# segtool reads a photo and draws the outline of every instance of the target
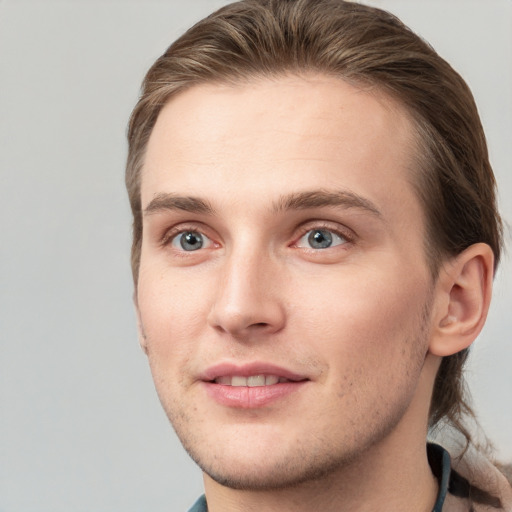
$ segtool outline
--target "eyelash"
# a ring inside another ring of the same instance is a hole
[[[323,222],[314,222],[312,223],[308,223],[302,227],[299,233],[292,245],[296,247],[300,240],[305,237],[308,233],[316,231],[326,231],[335,235],[343,239],[346,242],[333,246],[332,248],[354,243],[355,239],[355,234],[347,228],[342,230],[339,226],[334,227],[330,224]],[[300,248],[303,249],[315,252],[325,250],[332,247],[322,249],[318,249],[311,247]]]
[[[165,232],[161,239],[161,246],[170,246],[175,239],[179,236],[185,233],[192,232],[196,232],[204,236],[210,240],[214,243],[212,237],[206,234],[204,226],[191,224],[187,225],[180,224],[179,226],[172,228]]]

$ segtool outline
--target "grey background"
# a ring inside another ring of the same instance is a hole
[[[158,403],[145,360],[137,342],[131,300],[131,279],[128,260],[131,221],[124,189],[125,127],[144,72],[156,57],[193,22],[226,2],[213,0],[173,1],[0,0],[0,422],[0,512],[29,511],[185,511],[202,490],[201,476],[181,448]],[[501,206],[505,219],[512,220],[512,97],[512,3],[508,0],[375,0],[371,3],[394,11],[423,36],[462,73],[474,91],[488,135],[491,154],[501,192]],[[512,263],[507,255],[498,278],[490,319],[472,354],[469,379],[482,424],[504,458],[512,461],[512,342]]]

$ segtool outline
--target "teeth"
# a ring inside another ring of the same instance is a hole
[[[265,377],[265,385],[272,385],[276,384],[280,381],[279,377],[270,375]],[[286,380],[285,378],[284,380]]]
[[[231,386],[236,387],[241,387],[246,386],[248,385],[247,378],[240,376],[233,376],[231,382]]]
[[[264,375],[260,375],[258,376],[251,376],[247,378],[247,386],[251,387],[264,386],[265,386],[265,377]]]
[[[273,375],[256,375],[247,377],[241,376],[224,376],[218,377],[214,380],[218,384],[226,385],[236,387],[255,387],[273,385],[284,382],[288,382],[287,378],[280,377]]]

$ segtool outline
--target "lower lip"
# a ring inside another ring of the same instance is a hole
[[[298,382],[289,382],[266,386],[249,387],[245,386],[231,386],[218,384],[211,382],[204,382],[207,393],[218,403],[224,406],[235,408],[252,409],[260,408],[290,395],[301,389],[308,381],[300,381]]]

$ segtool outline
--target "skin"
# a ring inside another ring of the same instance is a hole
[[[288,76],[236,86],[214,84],[195,86],[172,99],[161,111],[147,148],[141,186],[144,219],[140,270],[136,298],[142,345],[147,354],[159,398],[185,448],[204,471],[209,511],[262,510],[431,510],[438,487],[426,461],[425,446],[429,400],[440,357],[454,349],[437,331],[450,329],[460,310],[453,306],[449,295],[464,263],[451,266],[446,278],[433,283],[424,252],[425,224],[423,213],[410,182],[414,140],[411,120],[400,106],[378,91],[363,91],[337,79],[314,75],[302,77]],[[230,407],[219,403],[207,391],[201,375],[214,364],[229,363],[242,365],[258,361],[277,365],[303,377],[306,381],[290,394],[257,408]],[[332,234],[332,246],[313,249],[309,235],[319,229]],[[188,252],[180,245],[185,231],[202,237],[203,247]],[[482,281],[482,272],[473,264],[475,279]],[[340,204],[333,204],[333,194],[343,198]],[[471,253],[470,261],[483,260]]]

